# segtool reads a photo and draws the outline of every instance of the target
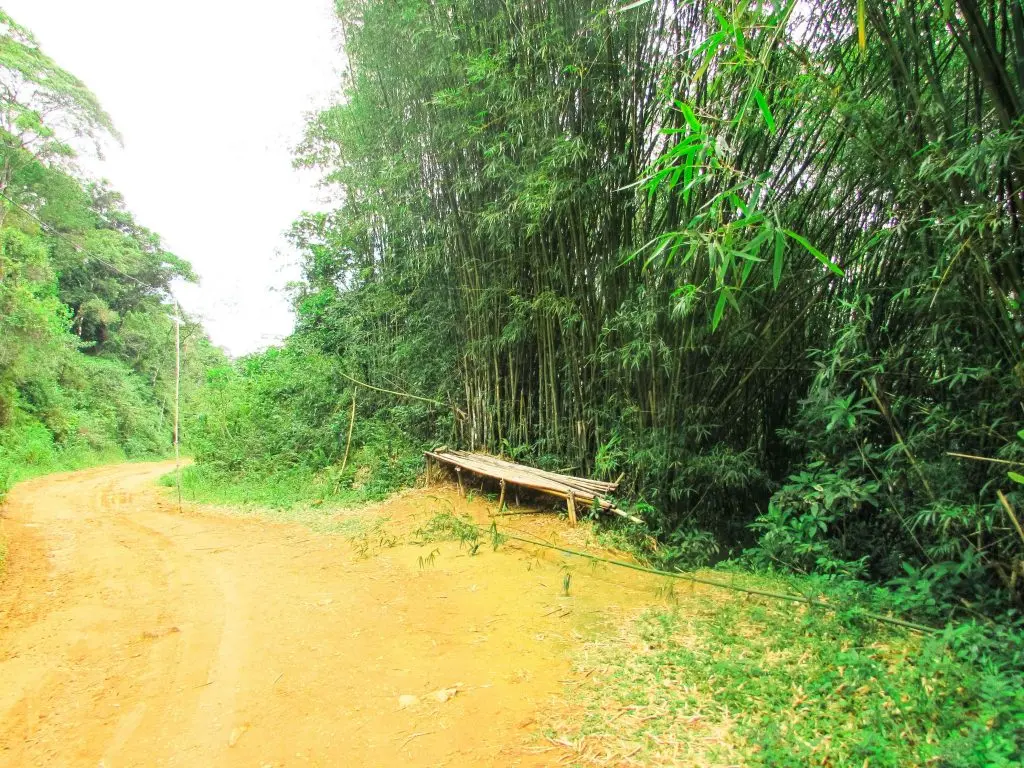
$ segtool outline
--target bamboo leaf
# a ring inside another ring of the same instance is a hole
[[[740,197],[734,193],[730,193],[728,197],[735,207],[743,213],[745,217],[749,215],[749,211],[746,205]]]
[[[763,94],[759,89],[754,89],[754,98],[769,129],[771,133],[776,133],[776,123]]]
[[[784,234],[779,230],[775,230],[774,237],[775,241],[774,246],[773,281],[773,287],[776,291],[780,283],[783,266],[784,253],[786,244]]]
[[[684,102],[676,101],[676,105],[683,115],[689,127],[696,133],[703,133],[703,126],[689,105]]]
[[[663,253],[676,237],[675,233],[672,233],[663,237],[661,242],[652,254],[645,260],[644,265],[645,269]]]
[[[754,263],[762,263],[764,260],[756,255],[757,254],[746,250],[732,250],[731,253],[743,260]]]
[[[755,261],[751,260],[745,262],[744,266],[741,272],[741,276],[740,281],[741,285],[745,285],[748,278],[754,266]]]
[[[828,267],[835,275],[842,276],[845,274],[841,267],[834,263],[825,254],[815,247],[804,237],[788,229],[784,229],[783,232],[789,237],[801,245],[824,265]]]
[[[722,287],[713,313],[712,322],[712,331],[716,330],[721,321],[727,302],[727,293],[728,289]]]
[[[653,0],[636,0],[624,6],[620,6],[613,9],[615,13],[622,13],[649,4]]]

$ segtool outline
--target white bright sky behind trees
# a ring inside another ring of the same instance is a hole
[[[202,284],[175,289],[184,308],[202,319],[214,343],[236,356],[267,346],[291,332],[293,320],[283,286],[298,277],[297,258],[282,235],[301,211],[319,208],[315,176],[291,169],[291,149],[301,137],[304,112],[327,105],[339,82],[340,61],[330,0],[293,0],[285,5],[254,3],[250,0],[182,0],[172,3],[143,0],[0,0],[0,4],[17,22],[34,33],[42,49],[61,66],[81,79],[97,96],[123,136],[124,147],[110,146],[103,163],[83,162],[83,166],[113,182],[140,223],[161,234],[168,249],[193,263]]]

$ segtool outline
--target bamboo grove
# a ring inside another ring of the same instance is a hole
[[[755,546],[750,555],[774,567],[894,581],[919,598],[1007,609],[1022,600],[1024,538],[1013,518],[1024,497],[1013,475],[1023,457],[1021,289],[1024,71],[1024,10],[1019,2],[656,0],[615,6],[583,0],[337,0],[337,14],[346,61],[338,104],[312,116],[295,163],[318,170],[335,206],[297,221],[292,236],[305,255],[305,276],[294,296],[300,325],[282,354],[320,371],[324,361],[361,380],[451,403],[449,411],[360,392],[360,422],[387,414],[409,434],[610,478],[624,472],[633,503],[679,564]],[[313,436],[288,456],[326,471],[340,456],[351,384],[339,377],[314,387],[325,402],[304,410]],[[250,378],[275,366],[271,358],[247,363]],[[311,398],[291,378],[276,394]]]

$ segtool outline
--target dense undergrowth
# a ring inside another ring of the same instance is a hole
[[[281,507],[297,504],[348,504],[383,499],[389,492],[412,484],[422,467],[422,450],[428,445],[412,436],[420,431],[413,424],[423,419],[422,409],[397,407],[360,395],[354,420],[352,416],[352,392],[338,372],[344,370],[337,359],[288,347],[244,358],[235,365],[214,368],[209,373],[202,400],[187,416],[188,447],[197,462],[183,472],[183,491],[196,500]]]
[[[119,195],[102,183],[83,178],[75,165],[76,147],[99,143],[114,134],[111,121],[85,86],[46,56],[29,33],[0,10],[0,348],[0,502],[13,482],[34,475],[110,461],[167,455],[172,442],[175,365],[174,320],[170,291],[173,280],[195,278],[188,264],[162,248],[159,237],[135,222]],[[185,319],[182,329],[184,361],[181,392],[186,403],[194,396],[208,366],[223,359],[210,345],[198,324]]]
[[[336,0],[347,62],[338,103],[311,117],[295,163],[320,170],[335,209],[300,217],[291,236],[304,255],[303,279],[294,288],[297,330],[282,346],[227,364],[192,321],[183,324],[185,436],[196,463],[182,474],[187,498],[282,508],[370,502],[414,481],[424,448],[440,443],[496,452],[546,468],[624,480],[622,501],[646,521],[606,533],[666,569],[689,569],[720,561],[835,603],[828,613],[750,602],[715,603],[706,614],[656,613],[642,620],[623,643],[590,648],[597,681],[584,730],[597,739],[634,739],[633,753],[663,760],[665,743],[763,765],[1012,765],[1021,763],[1024,576],[1024,357],[1021,256],[1024,251],[1024,14],[1004,3],[853,0],[778,2],[649,0],[610,10],[606,2]],[[85,86],[42,53],[29,33],[0,11],[0,496],[18,478],[107,460],[162,455],[170,448],[174,366],[172,282],[195,277],[103,184],[82,179],[73,161],[77,148],[114,135],[111,121]],[[863,622],[864,607],[943,628],[922,638],[895,634]],[[424,540],[467,532],[450,520],[418,532]],[[721,728],[717,741],[699,741],[698,722]],[[629,714],[608,721],[608,703]]]

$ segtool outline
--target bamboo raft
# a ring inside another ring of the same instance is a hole
[[[577,521],[577,501],[587,506],[595,505],[604,512],[614,514],[638,523],[643,523],[640,519],[615,507],[613,502],[605,497],[617,490],[618,482],[607,482],[549,472],[507,461],[485,454],[439,448],[434,451],[425,451],[428,464],[431,459],[454,467],[461,493],[462,489],[461,471],[465,470],[499,480],[501,489],[498,506],[500,512],[504,503],[506,484],[510,483],[565,499],[571,524],[575,525]]]

